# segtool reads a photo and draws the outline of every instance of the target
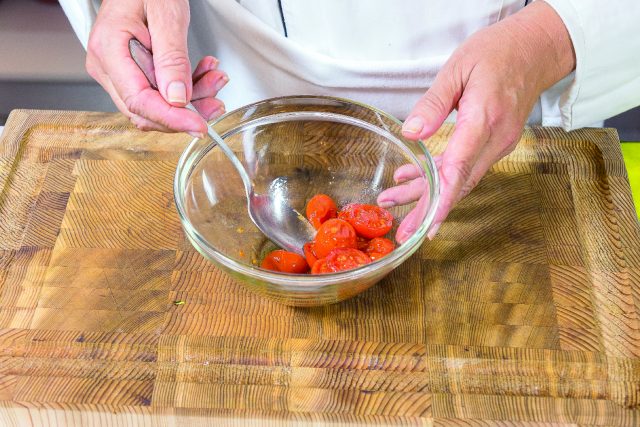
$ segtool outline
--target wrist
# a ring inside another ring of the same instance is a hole
[[[528,50],[533,57],[543,60],[535,65],[541,70],[539,81],[542,90],[546,90],[575,70],[576,66],[576,57],[572,41],[568,31],[562,19],[550,5],[544,1],[538,0],[512,16],[513,24],[519,27],[519,35],[524,34]]]

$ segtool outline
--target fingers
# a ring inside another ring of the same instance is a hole
[[[151,88],[146,78],[130,56],[128,49],[128,37],[125,33],[119,37],[113,37],[112,45],[105,54],[120,60],[109,60],[104,63],[106,75],[108,74],[115,89],[128,110],[132,113],[170,129],[203,135],[206,131],[206,123],[199,115],[189,110],[168,104],[159,92]]]
[[[469,176],[457,196],[456,203],[464,198],[478,185],[480,181],[497,161],[509,154],[515,147],[520,138],[520,132],[517,137],[502,133],[491,137],[479,155],[473,167]]]
[[[415,207],[402,221],[396,232],[396,240],[399,244],[403,243],[412,236],[421,224],[424,219],[431,204],[431,200],[426,193],[423,192],[418,201]]]
[[[501,132],[492,137],[488,131],[481,131],[486,128],[479,122],[475,124],[461,122],[462,128],[457,128],[444,155],[433,157],[441,178],[440,201],[433,224],[428,233],[428,237],[431,241],[438,232],[442,222],[446,219],[452,207],[471,192],[475,188],[482,178],[497,161],[513,150],[520,137],[520,133],[508,132]],[[424,196],[424,179],[420,177],[419,170],[412,165],[404,165],[396,170],[394,180],[407,183],[390,188],[382,192],[378,197],[378,204],[382,207],[388,207],[410,203]],[[396,240],[401,243],[410,237],[420,224],[426,211],[415,208],[405,218],[400,225],[396,234]]]
[[[194,106],[203,117],[208,121],[214,120],[222,115],[226,112],[225,107],[223,102],[218,99],[214,98],[206,98],[204,99],[198,100],[191,102]]]
[[[412,180],[405,184],[392,187],[380,193],[377,199],[377,203],[380,207],[387,208],[394,207],[392,206],[407,204],[419,199],[424,194],[426,186],[424,178],[420,177]]]
[[[436,168],[440,168],[442,164],[442,155],[435,155],[434,157],[433,155],[434,162],[436,166]]]
[[[405,121],[402,128],[402,132],[405,137],[415,140],[427,138],[432,135],[437,131],[454,108],[460,98],[463,88],[462,82],[455,78],[456,73],[446,64],[438,74],[432,86],[422,97],[417,103]]]
[[[172,1],[156,1],[147,3],[147,19],[149,31],[152,42],[152,47],[156,78],[159,90],[166,102],[176,107],[184,107],[191,98],[192,86],[190,61],[188,57],[187,40],[187,33],[189,22],[189,9],[188,2],[183,0]]]
[[[413,209],[408,213],[399,226],[396,232],[396,241],[400,244],[404,243],[415,231],[420,224],[423,218],[419,218],[418,211],[417,209]]]
[[[455,204],[459,199],[459,195],[463,187],[471,177],[477,161],[489,140],[490,134],[482,119],[475,119],[465,120],[465,114],[460,115],[456,127],[442,156],[442,162],[439,171],[441,189],[439,202],[432,228],[429,234],[429,239],[433,238]]]
[[[219,62],[215,57],[211,56],[206,56],[201,59],[193,72],[192,76],[192,80],[194,85],[206,72],[215,70],[218,66]]]
[[[457,69],[447,63],[438,74],[432,86],[418,102],[403,124],[402,132],[405,137],[415,140],[428,138],[438,130],[451,112],[459,102],[464,89],[464,80],[458,76]],[[476,146],[475,141],[481,136],[478,128],[462,126],[456,129],[443,156],[439,171],[441,182],[440,202],[433,225],[429,233],[429,239],[433,238],[457,199],[453,195],[459,193],[461,187],[469,175],[473,164],[479,153],[480,147]],[[422,218],[417,206],[405,219],[399,228],[395,238],[400,242],[405,240],[415,231],[417,218]],[[390,203],[395,200],[403,200],[402,187],[396,187],[381,194],[384,202]],[[394,174],[394,180],[399,182],[414,178],[414,172],[407,168],[401,169]],[[426,203],[423,196],[418,205]]]
[[[399,167],[394,173],[393,178],[396,183],[401,183],[419,177],[421,174],[419,167],[413,164],[407,164]]]
[[[151,130],[165,132],[171,132],[173,130],[163,125],[152,121],[129,111],[123,100],[120,97],[108,76],[102,75],[100,79],[102,85],[106,92],[110,95],[116,106],[122,113],[126,115],[137,128],[141,130],[147,131]],[[199,137],[199,135],[189,132],[193,137]]]
[[[218,63],[217,59],[210,56],[206,56],[200,60],[193,74],[193,84],[192,103],[201,115],[208,121],[212,120],[220,116],[226,112],[224,104],[221,100],[215,98],[220,90],[224,87],[229,80],[228,76],[222,71],[217,69]]]
[[[130,119],[133,124],[139,129],[145,131],[153,131],[168,132],[172,132],[172,130],[164,126],[134,114]]]
[[[229,80],[227,76],[223,71],[217,70],[211,70],[204,73],[194,85],[193,89],[192,100],[197,100],[205,98],[214,98],[220,90],[224,87]]]

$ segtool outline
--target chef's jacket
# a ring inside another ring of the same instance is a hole
[[[230,76],[230,81],[220,94],[228,110],[266,98],[287,95],[313,94],[346,97],[375,106],[402,119],[406,117],[415,103],[432,83],[437,73],[456,47],[474,32],[519,11],[530,1],[522,0],[190,0],[191,22],[189,34],[189,47],[192,64],[204,55],[215,55],[220,61],[220,66]],[[640,32],[637,28],[640,18],[640,0],[546,0],[557,12],[567,27],[575,49],[577,64],[576,71],[542,94],[528,122],[571,129],[601,124],[603,120],[640,104]],[[100,0],[60,0],[73,28],[85,47]]]

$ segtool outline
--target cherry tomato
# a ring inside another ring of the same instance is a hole
[[[313,266],[318,259],[315,253],[314,246],[313,242],[308,242],[304,244],[303,249],[304,254],[308,265]]]
[[[381,237],[388,233],[392,228],[393,218],[392,214],[387,210],[374,205],[362,204],[349,204],[338,214],[338,218],[348,221],[360,236],[371,239],[377,237]]]
[[[356,248],[364,252],[366,252],[366,250],[370,241],[369,239],[359,236],[357,236],[357,244]]]
[[[322,224],[329,219],[337,217],[337,207],[334,201],[328,196],[324,194],[317,194],[308,201],[306,208],[306,215],[313,226],[318,230]]]
[[[353,227],[346,221],[339,219],[329,219],[321,225],[316,235],[314,243],[314,248],[316,256],[320,258],[326,257],[332,249],[339,248],[355,248],[357,244],[356,233]]]
[[[311,274],[323,274],[332,273],[333,271],[328,267],[326,258],[321,258],[316,261],[313,266],[311,272]]]
[[[309,268],[305,258],[295,253],[282,250],[274,250],[265,256],[261,264],[262,268],[279,272],[302,274],[307,272]]]
[[[370,240],[366,249],[365,248],[365,253],[370,256],[371,260],[376,260],[381,258],[393,251],[395,247],[393,242],[386,238],[378,237]]]
[[[349,204],[348,204],[341,209],[337,214],[337,218],[342,219],[348,221],[351,217],[356,206],[360,206],[362,204],[353,203]]]
[[[335,248],[326,256],[326,263],[329,269],[333,271],[341,271],[353,269],[371,262],[371,258],[366,253],[354,248]]]

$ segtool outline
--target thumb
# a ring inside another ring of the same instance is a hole
[[[189,6],[186,0],[164,2],[155,1],[147,3],[147,16],[149,32],[151,37],[155,71],[158,88],[164,99],[171,105],[182,107],[186,105],[191,98],[192,90],[191,67],[188,55],[187,40],[187,34],[189,23]]]
[[[402,132],[404,136],[412,140],[428,138],[436,132],[440,127],[454,108],[460,98],[462,91],[462,87],[457,84],[446,66],[438,73],[431,87],[421,98],[416,104],[404,123],[402,128]]]

